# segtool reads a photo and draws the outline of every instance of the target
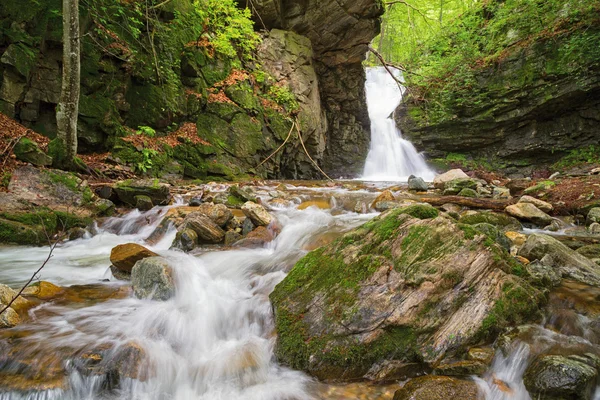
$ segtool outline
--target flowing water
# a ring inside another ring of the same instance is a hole
[[[427,181],[432,181],[436,174],[427,165],[422,155],[418,153],[413,145],[407,140],[402,137],[401,131],[397,128],[394,120],[391,116],[402,99],[402,92],[397,83],[384,67],[367,68],[366,91],[368,110],[371,121],[371,141],[370,148],[365,165],[362,179],[372,181],[406,181],[410,175],[418,176]],[[393,70],[397,77],[400,78],[400,71]]]

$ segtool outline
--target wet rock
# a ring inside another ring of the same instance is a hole
[[[368,380],[377,383],[395,382],[417,377],[425,374],[431,372],[425,365],[417,363],[407,363],[395,361],[383,361],[382,363],[374,365],[371,372],[370,370],[364,377]]]
[[[112,266],[111,264],[110,269],[112,275],[115,279],[125,281],[129,281],[131,278],[131,273],[129,272],[122,271],[117,268],[113,265]]]
[[[553,205],[549,203],[527,195],[523,195],[519,200],[518,203],[528,203],[532,204],[542,211],[547,213],[552,211],[553,209]]]
[[[590,224],[588,228],[589,233],[595,235],[599,235],[600,233],[600,223],[595,222],[591,224]]]
[[[430,206],[414,205],[389,211],[331,243],[309,253],[300,260],[270,296],[274,309],[278,339],[275,353],[281,362],[324,380],[345,381],[379,375],[375,365],[386,361],[433,364],[453,356],[454,350],[476,344],[484,337],[491,339],[504,327],[523,321],[535,320],[540,316],[541,292],[516,274],[522,274],[523,266],[515,261],[502,247],[471,227],[459,224]]]
[[[245,218],[241,225],[241,230],[242,228],[241,234],[244,236],[248,235],[249,233],[253,231],[256,227],[250,218]]]
[[[202,196],[196,196],[192,198],[191,198],[188,205],[193,207],[198,206],[200,206],[202,203]]]
[[[39,167],[46,166],[50,166],[52,163],[52,158],[42,151],[35,142],[27,138],[22,137],[13,148],[13,151],[18,160],[25,162],[27,162]]]
[[[458,194],[458,196],[474,198],[477,198],[478,196],[478,192],[472,189],[468,188],[463,188]]]
[[[519,219],[532,222],[535,224],[542,226],[546,226],[552,222],[553,218],[544,212],[539,209],[534,205],[530,203],[517,203],[506,207],[505,212],[510,215]]]
[[[17,325],[21,322],[21,319],[16,311],[11,307],[7,308],[0,316],[0,329],[9,328],[13,327]],[[5,305],[0,303],[0,310],[4,309]]]
[[[83,238],[87,234],[87,230],[83,228],[79,227],[76,227],[70,230],[69,229],[69,233],[68,237],[70,241],[77,240]]]
[[[240,200],[242,202],[256,202],[257,198],[255,193],[252,188],[247,186],[245,187],[241,187],[237,185],[232,185],[229,189],[229,194]]]
[[[524,382],[526,387],[536,398],[545,399],[572,399],[591,400],[595,389],[598,378],[598,373],[596,361],[587,357],[577,356],[543,355],[536,358],[534,361],[527,369],[524,376]]]
[[[408,179],[408,190],[421,192],[425,192],[428,190],[428,186],[426,182],[420,177],[415,177],[414,175],[410,175]]]
[[[18,292],[4,284],[0,284],[0,304],[8,305],[13,299],[17,296]],[[18,296],[12,303],[11,307],[18,311],[23,310],[31,306],[31,302],[30,302],[21,296]]]
[[[399,390],[395,392],[393,400],[447,400],[451,399],[474,400],[478,400],[478,389],[476,384],[472,381],[459,379],[443,376],[424,376],[413,379],[408,382]]]
[[[454,179],[445,183],[444,188],[443,195],[456,195],[464,189],[472,189],[476,194],[476,190],[478,186],[478,182],[476,180],[469,178],[457,178],[459,179]]]
[[[533,261],[538,260],[544,265],[552,267],[558,270],[563,278],[568,277],[583,283],[595,286],[600,286],[600,270],[599,266],[587,258],[571,249],[554,238],[547,235],[539,234],[531,234],[519,252],[519,255]]]
[[[588,245],[581,247],[580,248],[576,250],[576,252],[590,259],[596,259],[600,258],[600,244],[591,244],[593,245]]]
[[[595,207],[597,208],[592,208],[588,213],[586,219],[586,225],[590,225],[594,223],[600,223],[600,207]]]
[[[49,300],[57,297],[65,293],[65,289],[46,281],[39,281],[30,285],[23,291],[23,295],[25,296],[37,298],[41,300]]]
[[[526,264],[526,269],[530,276],[530,279],[535,283],[541,286],[548,287],[556,287],[560,285],[562,279],[560,271],[550,262],[548,262],[549,265],[545,264],[546,260],[540,261],[536,261]]]
[[[167,205],[171,199],[170,192],[170,185],[160,182],[156,179],[145,179],[141,180],[127,180],[118,182],[113,188],[119,199],[123,202],[132,206],[136,206],[136,196],[143,195],[149,197],[154,205]]]
[[[175,292],[175,287],[172,267],[169,264],[167,260],[161,257],[149,257],[137,262],[131,272],[131,280],[135,296],[141,299],[149,297],[154,300],[160,300],[165,301],[174,296]]]
[[[185,228],[177,232],[173,247],[181,250],[185,252],[192,251],[198,244],[198,237],[197,233],[193,230],[189,228]]]
[[[273,217],[266,211],[264,207],[256,203],[248,201],[241,208],[245,216],[251,220],[254,225],[259,226],[267,226],[273,221]]]
[[[378,203],[383,202],[395,202],[396,200],[394,196],[390,190],[386,190],[377,196],[377,198],[371,203],[371,207],[377,209]]]
[[[145,195],[136,195],[135,197],[134,195],[135,203],[135,208],[136,208],[141,211],[147,211],[153,208],[154,206],[150,197]]]
[[[244,238],[235,243],[234,246],[239,247],[253,248],[257,247],[261,247],[274,239],[274,235],[269,229],[264,226],[259,226],[251,232]]]
[[[467,353],[467,357],[469,360],[482,362],[486,365],[490,365],[493,360],[495,353],[494,348],[478,347],[471,347]]]
[[[224,240],[225,233],[212,219],[199,212],[194,212],[187,215],[182,226],[190,229],[196,232],[199,242],[210,243],[220,243]]]
[[[464,361],[459,361],[443,363],[437,366],[434,371],[437,375],[452,376],[465,376],[480,375],[484,374],[487,369],[487,365],[481,361],[469,360],[462,360]]]
[[[485,211],[481,212],[475,211],[469,211],[460,217],[459,222],[464,224],[473,225],[481,223],[487,223],[506,231],[516,231],[522,229],[521,223],[515,218],[502,213],[498,213]]]
[[[230,246],[242,239],[243,236],[239,233],[231,230],[226,232],[224,240],[224,244],[227,246]]]
[[[233,217],[233,213],[226,206],[222,204],[217,204],[211,209],[207,215],[212,220],[221,227],[225,227]]]
[[[145,258],[158,256],[159,255],[138,244],[134,243],[128,243],[126,244],[118,245],[111,250],[110,261],[119,270],[130,273],[136,262]]]
[[[467,179],[470,177],[460,169],[454,169],[435,177],[433,182],[435,189],[444,189],[447,182],[457,179]]]

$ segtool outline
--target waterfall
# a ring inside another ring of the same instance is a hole
[[[391,116],[402,99],[402,92],[395,81],[384,67],[367,68],[366,94],[368,110],[371,121],[371,140],[370,149],[366,161],[362,179],[374,181],[406,181],[410,175],[418,176],[427,181],[433,180],[435,174],[427,165],[423,157],[408,140],[404,139]],[[392,70],[397,77],[401,76],[400,71]]]

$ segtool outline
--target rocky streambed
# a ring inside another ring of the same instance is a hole
[[[600,358],[600,243],[598,210],[592,200],[570,215],[561,215],[560,204],[548,200],[544,183],[487,181],[466,176],[462,171],[450,171],[429,184],[415,178],[403,185],[352,181],[328,182],[259,182],[168,185],[154,180],[72,185],[66,178],[48,180],[48,172],[26,169],[27,180],[18,171],[10,192],[0,196],[11,200],[12,210],[0,214],[0,226],[37,234],[3,236],[4,242],[37,239],[29,245],[0,246],[1,303],[6,305],[50,253],[49,246],[34,247],[47,224],[28,216],[63,208],[65,214],[56,214],[58,242],[47,265],[1,317],[0,397],[9,399],[32,398],[269,399],[438,399],[453,396],[463,399],[596,399]],[[59,226],[73,211],[88,212],[75,226]],[[88,192],[76,207],[66,205],[75,194]],[[101,216],[114,208],[120,216]]]

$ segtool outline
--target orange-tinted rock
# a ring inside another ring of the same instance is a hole
[[[150,257],[158,256],[157,254],[138,244],[132,243],[126,243],[128,244],[119,245],[112,249],[110,257],[111,263],[121,271],[130,272],[137,261]]]

